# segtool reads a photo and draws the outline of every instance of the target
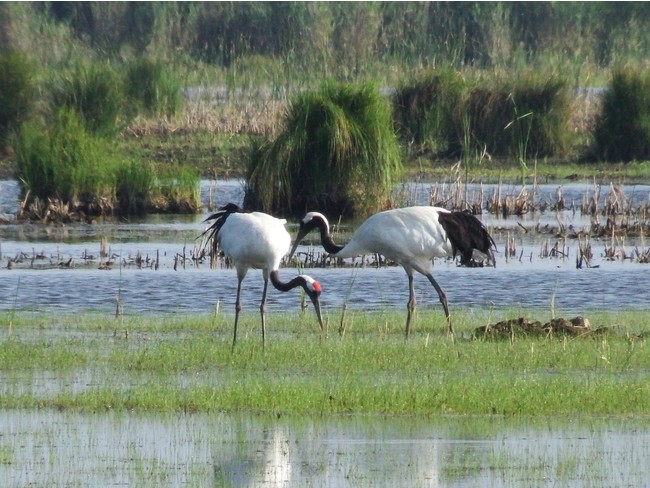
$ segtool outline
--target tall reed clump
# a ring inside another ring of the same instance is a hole
[[[132,63],[123,80],[112,67],[103,63],[81,62],[55,78],[48,87],[49,103],[46,110],[32,121],[25,123],[15,136],[14,141],[18,176],[24,197],[22,218],[69,219],[75,215],[129,215],[150,212],[172,212],[195,213],[201,209],[198,176],[195,171],[184,167],[156,173],[154,166],[123,158],[108,140],[128,118],[142,111],[149,113],[171,115],[176,111],[179,101],[178,82],[164,72],[160,64],[148,61]],[[125,101],[133,108],[126,108]]]
[[[290,102],[284,128],[275,139],[252,143],[251,147],[244,202],[245,207],[283,214],[300,215],[309,210],[317,209],[331,215],[363,216],[384,208],[388,205],[393,183],[401,170],[400,148],[393,131],[390,105],[373,83],[358,85],[327,83],[319,91],[302,93]]]
[[[124,87],[125,95],[129,105],[128,110],[138,112],[153,116],[161,115],[170,117],[176,113],[180,105],[180,83],[176,76],[159,61],[146,58],[137,58],[126,65]]]
[[[54,113],[62,107],[66,107],[76,111],[84,125],[90,133],[100,135],[112,135],[117,131],[120,118],[123,114],[123,83],[121,78],[111,66],[95,62],[79,62],[71,69],[64,72],[55,78],[50,87],[52,109]]]
[[[571,100],[566,81],[560,77],[552,76],[542,79],[534,76],[527,75],[511,80],[504,80],[499,77],[488,81],[477,79],[468,87],[462,109],[465,122],[457,120],[457,133],[461,134],[467,129],[471,135],[470,142],[479,151],[485,151],[493,157],[506,158],[516,158],[524,167],[528,158],[547,157],[559,157],[564,155],[569,146],[569,133],[568,126],[571,114]]]
[[[414,80],[404,81],[399,85],[392,98],[393,110],[396,131],[403,144],[414,145],[421,150],[425,145],[436,154],[458,154],[460,147],[460,141],[456,132],[455,121],[461,103],[465,85],[464,80],[457,71],[443,70],[427,72],[418,76]]]
[[[186,214],[198,213],[201,209],[200,183],[197,171],[193,168],[186,166],[178,167],[162,167],[158,169],[152,182],[152,187],[150,193],[150,199],[152,207],[156,212],[173,213],[188,213]]]
[[[445,70],[428,73],[410,82],[403,82],[393,97],[396,125],[402,141],[427,147],[436,154],[452,157],[466,156],[472,154],[483,154],[502,159],[516,158],[524,168],[530,157],[563,157],[570,146],[568,125],[571,117],[571,100],[566,80],[556,76],[543,77],[526,74],[514,79],[505,79],[501,76],[486,78],[482,77],[464,78],[460,74]]]
[[[645,160],[650,159],[650,71],[627,67],[623,67],[615,70],[603,96],[601,112],[597,119],[594,131],[593,152],[592,158],[608,161],[620,161]]]
[[[55,219],[70,219],[81,213],[87,215],[131,215],[149,212],[169,212],[196,213],[201,209],[199,179],[195,170],[185,167],[156,171],[150,165],[122,159],[105,139],[94,136],[87,131],[76,111],[68,108],[61,108],[50,125],[46,126],[39,122],[26,122],[13,140],[16,156],[17,176],[21,185],[24,199],[22,218]],[[64,208],[64,212],[54,210]]]
[[[0,150],[5,142],[11,131],[19,127],[22,122],[27,118],[34,104],[35,98],[35,86],[32,65],[26,55],[17,51],[5,51],[0,53]]]
[[[115,182],[115,192],[117,211],[120,215],[140,215],[145,213],[152,208],[151,199],[154,186],[154,172],[152,167],[148,164],[143,164],[136,161],[127,161],[120,165],[116,169]]]
[[[47,127],[38,122],[26,122],[16,136],[14,143],[16,154],[17,175],[28,204],[56,200],[90,214],[106,213],[106,207],[111,207],[113,202],[114,186],[113,170],[117,161],[110,156],[103,141],[89,134],[76,112],[70,109],[63,108],[56,113],[54,122]]]

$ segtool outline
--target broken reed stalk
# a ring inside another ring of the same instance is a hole
[[[342,338],[343,337],[345,336],[346,328],[346,324],[345,317],[347,309],[347,301],[344,301],[342,308],[342,310],[339,327],[339,334]]]

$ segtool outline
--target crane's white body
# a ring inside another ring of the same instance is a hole
[[[336,253],[337,257],[348,258],[371,253],[379,253],[405,267],[426,275],[431,272],[432,258],[452,256],[453,251],[452,246],[438,220],[438,212],[449,212],[444,209],[423,206],[394,209],[375,214],[364,221],[354,234],[350,242],[340,251]]]
[[[416,300],[413,279],[414,271],[425,275],[437,292],[444,309],[449,326],[449,330],[453,333],[446,295],[432,275],[433,267],[432,259],[436,257],[454,257],[460,253],[462,263],[469,264],[475,253],[486,255],[494,264],[494,257],[492,249],[494,242],[482,223],[475,216],[462,212],[452,212],[442,208],[427,206],[415,206],[388,210],[375,214],[362,223],[345,246],[336,245],[330,236],[329,224],[325,216],[318,212],[308,212],[300,222],[299,232],[290,254],[293,255],[301,239],[313,229],[319,229],[322,244],[326,251],[340,258],[348,258],[371,253],[378,253],[398,263],[404,268],[409,280],[409,299],[407,305],[406,335],[409,336],[411,317],[415,309]]]
[[[278,269],[282,259],[288,251],[291,244],[291,237],[285,228],[286,220],[277,218],[261,212],[253,212],[251,213],[234,213],[229,215],[216,237],[219,249],[233,261],[240,281],[244,278],[249,268],[262,269],[266,280],[270,271]]]
[[[262,340],[264,346],[265,338],[265,315],[267,291],[269,278],[276,289],[285,292],[300,286],[312,301],[322,332],[323,326],[319,298],[321,291],[320,284],[310,277],[302,274],[285,283],[280,280],[278,271],[282,260],[291,245],[291,238],[285,227],[286,221],[261,212],[244,213],[235,204],[228,204],[205,220],[214,222],[203,234],[205,238],[203,246],[211,242],[214,251],[219,250],[232,260],[237,271],[238,283],[235,307],[236,311],[233,338],[233,350],[236,342],[238,320],[241,309],[240,299],[242,282],[250,268],[262,269],[264,281],[260,310],[262,326]]]

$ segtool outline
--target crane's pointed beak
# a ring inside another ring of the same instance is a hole
[[[325,329],[321,312],[321,308],[319,298],[319,296],[315,294],[311,296],[310,297],[312,302],[317,316],[321,331],[321,334]]]
[[[290,261],[294,254],[301,241],[309,231],[309,230],[304,227],[301,225],[293,245],[291,249],[287,260]]]

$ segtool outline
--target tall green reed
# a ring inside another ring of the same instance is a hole
[[[138,58],[126,64],[124,86],[124,92],[130,106],[126,110],[151,116],[173,116],[177,111],[181,103],[180,83],[175,73],[160,61],[146,58]]]
[[[388,204],[393,182],[401,170],[400,150],[393,132],[390,107],[386,99],[382,97],[374,84],[356,85],[329,83],[318,91],[301,93],[292,99],[283,129],[273,140],[253,141],[251,148],[244,205],[250,208],[295,215],[317,208],[332,215],[365,215],[383,208]]]
[[[42,200],[57,199],[90,209],[101,198],[111,198],[113,191],[112,170],[116,163],[107,150],[105,143],[89,134],[86,130],[76,111],[64,108],[55,115],[55,122],[49,127],[37,122],[26,123],[16,137],[15,141],[17,173],[24,195],[29,194],[31,198],[38,198]]]
[[[650,71],[629,67],[619,67],[614,72],[603,97],[601,111],[597,119],[592,148],[593,158],[608,161],[622,161],[643,160],[650,158]]]
[[[105,63],[81,61],[54,77],[50,86],[50,95],[54,114],[62,107],[74,110],[89,132],[98,135],[113,135],[120,126],[120,118],[123,113],[123,81],[110,64]]]
[[[32,62],[24,53],[9,50],[0,52],[0,145],[4,144],[11,131],[19,128],[20,124],[28,118],[36,103],[36,85],[34,81],[34,71]]]

